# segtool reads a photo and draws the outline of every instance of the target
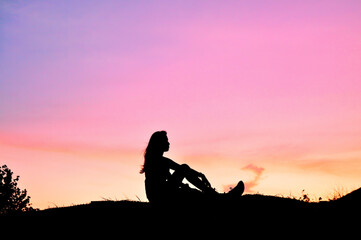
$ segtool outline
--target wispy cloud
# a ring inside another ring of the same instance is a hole
[[[247,166],[241,168],[241,170],[244,170],[253,172],[255,175],[255,176],[252,180],[244,182],[245,186],[245,192],[251,193],[254,192],[253,188],[257,186],[265,169],[263,167],[259,167],[252,164],[248,164]],[[228,190],[233,188],[236,184],[228,184],[230,185],[225,185],[223,188],[224,191],[228,191]]]
[[[247,170],[253,172],[255,175],[254,179],[245,182],[245,191],[248,192],[254,192],[253,189],[253,188],[259,184],[259,181],[263,172],[265,169],[261,167],[258,167],[252,164],[250,164],[242,168],[242,170]]]
[[[71,142],[57,141],[52,141],[39,138],[13,134],[4,134],[0,133],[0,146],[5,146],[15,148],[19,151],[24,150],[28,150],[40,152],[46,152],[54,154],[59,153],[67,154],[71,155],[75,155],[79,157],[89,157],[98,158],[104,160],[108,159],[109,160],[113,159],[114,160],[119,161],[119,158],[132,158],[141,157],[142,153],[138,150],[134,148],[128,148],[112,146],[106,146],[98,144],[92,144]]]

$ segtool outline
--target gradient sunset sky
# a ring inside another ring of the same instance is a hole
[[[20,175],[20,187],[27,189],[34,207],[42,208],[84,203],[104,198],[141,200],[145,202],[144,175],[139,174],[143,152],[152,133],[159,130],[166,130],[171,144],[170,151],[165,155],[180,163],[185,163],[207,175],[212,185],[222,192],[242,179],[246,184],[248,193],[277,194],[299,196],[303,189],[314,198],[331,196],[336,188],[344,188],[350,191],[361,186],[361,0],[247,1],[72,1],[2,0],[0,4],[0,165],[6,164],[16,175]]]

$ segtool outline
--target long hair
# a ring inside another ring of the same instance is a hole
[[[152,159],[158,155],[161,155],[162,153],[162,144],[165,140],[167,136],[167,132],[165,131],[158,131],[153,133],[149,141],[144,153],[144,163],[141,168],[140,173],[141,174],[145,173],[147,170],[147,169],[151,163]]]

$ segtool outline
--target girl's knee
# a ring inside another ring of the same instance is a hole
[[[185,172],[189,170],[191,168],[186,164],[181,164],[180,166],[180,170],[183,172]]]
[[[176,171],[172,174],[176,180],[178,178],[182,178],[182,179],[187,176],[189,171],[190,171],[190,167],[186,164],[181,164],[183,165],[179,165],[177,169],[174,170]]]

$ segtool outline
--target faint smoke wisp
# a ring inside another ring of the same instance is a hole
[[[245,186],[245,192],[252,193],[254,192],[253,188],[257,186],[259,183],[261,177],[265,169],[261,167],[258,167],[252,164],[250,164],[240,169],[243,170],[254,172],[255,176],[252,180],[244,182]],[[236,184],[231,184],[224,186],[223,189],[226,192],[233,188]]]
[[[255,166],[256,165],[250,164],[242,168],[242,170],[247,170],[252,171],[255,175],[254,179],[246,182],[244,183],[245,185],[245,191],[250,193],[254,192],[253,189],[253,188],[259,184],[259,181],[264,170],[264,168]]]

